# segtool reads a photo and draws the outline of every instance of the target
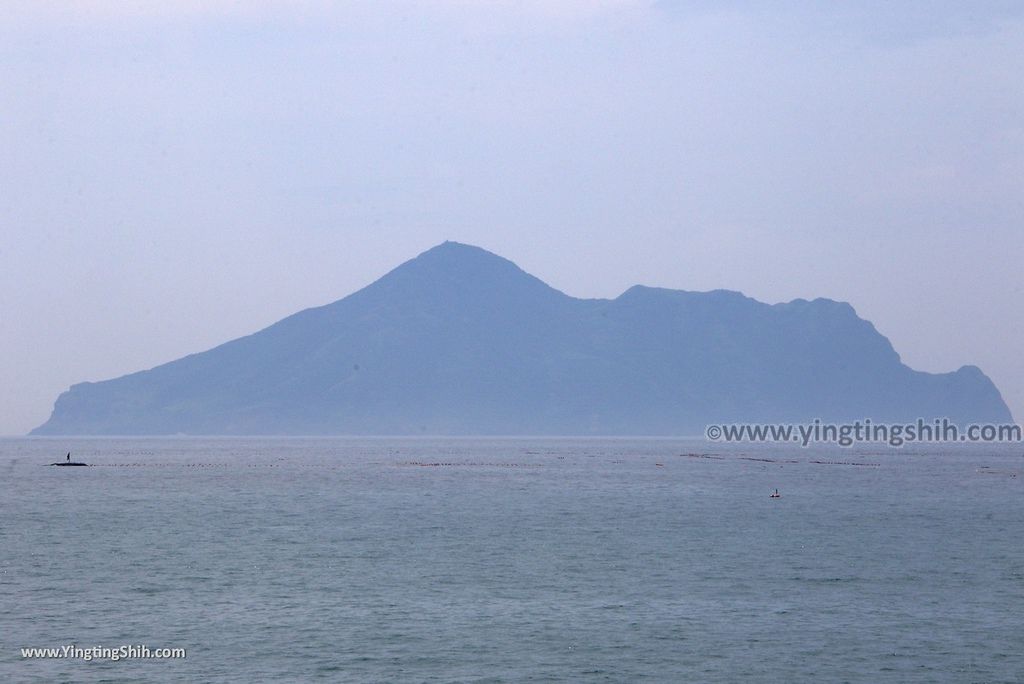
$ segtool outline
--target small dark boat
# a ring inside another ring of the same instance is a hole
[[[70,458],[71,454],[68,452],[65,462],[56,462],[49,465],[54,466],[77,466],[81,467],[84,466],[88,466],[89,464],[82,462],[73,462]]]
[[[781,496],[778,491],[777,488],[771,495],[770,493],[770,498],[781,498]]]

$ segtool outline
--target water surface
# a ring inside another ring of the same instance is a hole
[[[1024,682],[1024,456],[1020,445],[848,450],[714,445],[699,441],[616,439],[60,439],[0,440],[0,681],[408,681],[412,682],[637,681]],[[186,647],[185,660],[24,660],[21,647],[116,646]],[[42,467],[70,451],[90,468]]]

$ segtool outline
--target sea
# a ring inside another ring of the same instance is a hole
[[[14,438],[0,440],[0,682],[39,682],[1024,682],[1024,444],[847,448],[723,444],[683,439],[477,438]],[[69,649],[67,657],[27,657],[22,649]],[[184,649],[185,658],[141,657],[143,650]],[[68,453],[91,467],[49,467]]]

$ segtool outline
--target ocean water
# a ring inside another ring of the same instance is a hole
[[[1024,449],[1022,445],[845,450],[713,445],[701,441],[616,439],[10,439],[0,441],[0,681],[337,682],[1024,682]],[[21,647],[136,645],[187,649],[185,660],[25,659]],[[42,467],[70,450],[90,468]]]

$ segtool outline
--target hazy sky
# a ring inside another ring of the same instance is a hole
[[[1024,419],[1024,3],[1015,1],[663,2],[606,1],[289,3],[262,1],[6,1],[0,25],[0,434],[23,433],[45,420],[57,395],[73,383],[107,378],[156,365],[261,328],[296,310],[341,298],[445,238],[481,245],[575,297],[614,297],[634,283],[694,290],[729,288],[768,302],[822,296],[848,301],[890,339],[906,363],[917,369],[943,372],[974,362],[995,380],[1018,420]]]

